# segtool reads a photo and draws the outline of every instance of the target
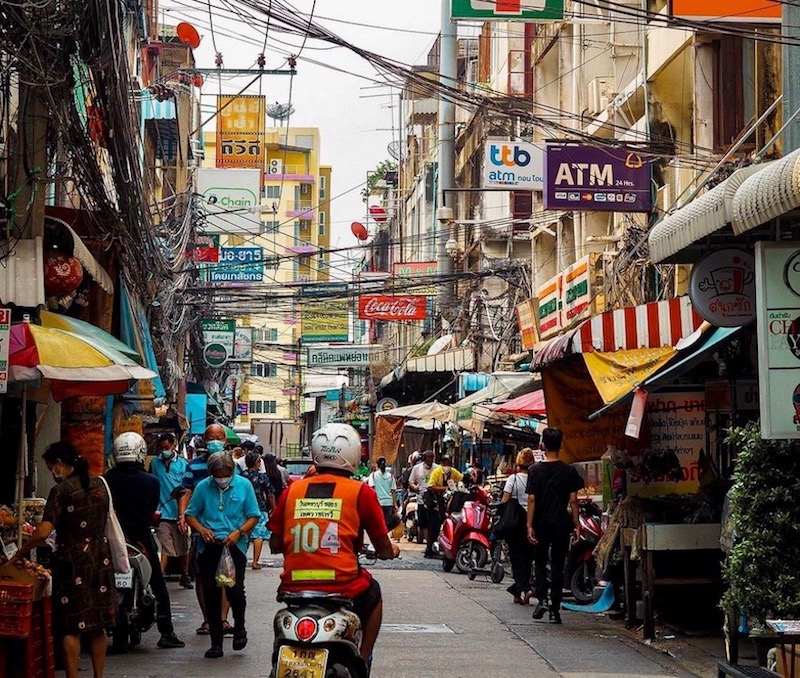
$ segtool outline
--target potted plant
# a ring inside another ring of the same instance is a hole
[[[724,568],[724,574],[729,587],[722,599],[722,606],[728,615],[732,615],[734,625],[738,622],[740,612],[746,613],[750,629],[760,660],[766,653],[765,647],[776,643],[764,626],[767,618],[795,619],[800,618],[800,514],[800,441],[762,439],[759,423],[729,429],[725,442],[738,451],[735,462],[734,484],[729,494],[730,508],[734,532],[733,544]]]

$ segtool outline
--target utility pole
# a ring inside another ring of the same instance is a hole
[[[782,4],[782,37],[784,41],[782,52],[783,105],[783,121],[785,125],[791,119],[783,134],[783,152],[784,156],[800,147],[800,116],[794,115],[800,107],[800,45],[790,43],[800,41],[800,6],[788,2]]]
[[[454,260],[447,251],[445,245],[450,236],[451,222],[453,217],[452,206],[447,204],[447,195],[454,187],[455,153],[454,143],[455,131],[455,103],[440,92],[438,112],[438,131],[439,153],[438,170],[439,186],[437,206],[438,235],[437,240],[438,275],[443,276],[452,276],[454,269]],[[451,0],[441,0],[440,62],[439,73],[440,85],[451,87],[455,86],[457,75],[457,44],[456,25],[451,18]],[[438,295],[438,308],[442,317],[449,320],[453,317],[452,309],[455,283],[447,280],[440,283]],[[450,208],[449,219],[448,212],[443,208]]]
[[[10,235],[28,239],[44,236],[44,213],[46,186],[44,182],[48,169],[47,133],[50,116],[44,101],[45,94],[41,86],[27,83],[34,83],[36,78],[32,75],[20,84],[20,101],[18,127],[22,132],[18,134],[18,146],[16,168],[13,187],[16,216],[13,223],[17,231]]]

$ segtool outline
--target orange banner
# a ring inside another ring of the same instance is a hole
[[[382,417],[375,417],[376,423],[376,429],[371,460],[374,463],[377,458],[382,456],[386,458],[387,466],[392,466],[396,460],[402,436],[404,425],[404,419],[400,417],[380,416]]]
[[[537,328],[538,323],[537,310],[537,302],[532,299],[524,302],[516,307],[517,320],[521,338],[522,348],[525,350],[532,350],[538,341]]]
[[[671,11],[673,16],[682,18],[700,20],[712,20],[724,22],[779,23],[781,19],[781,2],[777,0],[672,0]]]
[[[237,96],[217,96],[216,168],[244,167],[264,169],[266,154],[265,132],[266,120],[265,97],[256,95],[241,95]]]
[[[560,458],[567,463],[599,460],[610,444],[634,454],[649,445],[649,430],[645,429],[637,440],[624,436],[628,415],[628,407],[616,407],[595,421],[589,421],[588,416],[603,407],[604,403],[594,384],[583,360],[576,359],[542,370],[548,425],[558,428],[563,432],[564,436]]]

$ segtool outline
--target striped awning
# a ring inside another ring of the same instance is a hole
[[[531,371],[537,371],[560,359],[572,355],[598,351],[609,352],[642,348],[655,348],[677,345],[679,341],[691,335],[702,324],[702,319],[693,309],[689,297],[685,296],[606,312],[588,319],[572,330],[547,342],[536,354],[531,365]]]

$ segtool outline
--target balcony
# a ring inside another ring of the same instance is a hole
[[[301,200],[299,201],[288,201],[287,205],[286,216],[289,217],[305,219],[314,219],[314,203],[310,200]]]
[[[287,165],[274,161],[270,161],[268,170],[265,174],[265,181],[296,181],[303,184],[313,184],[317,181],[315,175],[310,173],[307,165]]]

